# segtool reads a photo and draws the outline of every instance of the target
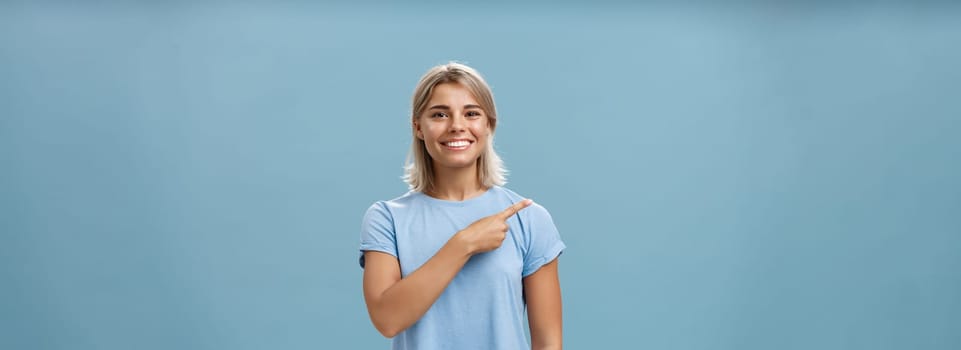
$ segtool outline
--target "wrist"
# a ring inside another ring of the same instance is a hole
[[[458,254],[462,254],[468,257],[473,256],[475,249],[474,245],[465,238],[465,231],[458,231],[450,240],[449,242]]]

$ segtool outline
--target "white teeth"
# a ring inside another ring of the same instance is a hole
[[[467,141],[452,141],[454,142],[449,142],[445,144],[449,147],[459,148],[460,147],[465,147],[469,145],[470,143]]]

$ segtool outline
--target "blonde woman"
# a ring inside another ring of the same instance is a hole
[[[450,63],[431,68],[421,79],[413,96],[411,121],[413,140],[404,177],[411,191],[398,198],[374,203],[366,212],[362,224],[360,265],[364,268],[363,289],[369,315],[376,329],[393,341],[393,349],[562,349],[562,308],[557,259],[565,247],[547,209],[504,187],[505,169],[493,146],[497,116],[491,89],[477,71],[463,64]],[[527,342],[524,330],[524,312],[529,320],[531,343]]]

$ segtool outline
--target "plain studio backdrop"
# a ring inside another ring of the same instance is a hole
[[[0,2],[0,349],[386,349],[390,344],[370,325],[362,297],[357,253],[361,216],[372,202],[403,195],[402,166],[410,141],[409,99],[418,78],[431,66],[456,59],[480,69],[494,89],[500,120],[496,144],[511,172],[508,187],[548,207],[568,247],[560,262],[565,310],[565,341],[569,349],[959,349],[961,339],[961,7],[947,2],[764,2],[690,3],[548,2],[459,5],[439,1],[354,3],[185,1],[101,2]]]

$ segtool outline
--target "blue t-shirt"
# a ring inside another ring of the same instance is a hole
[[[535,203],[506,220],[510,228],[501,246],[492,251],[472,256],[422,318],[410,327],[393,338],[393,349],[460,349],[530,349],[525,334],[523,288],[522,279],[560,255],[565,247],[548,211]],[[459,202],[436,199],[419,192],[410,192],[396,199],[374,203],[364,216],[361,233],[361,267],[364,266],[363,251],[379,251],[398,257],[403,278],[413,272],[433,256],[455,233],[481,218],[495,214],[524,199],[512,191],[502,187],[494,186],[480,196]]]

